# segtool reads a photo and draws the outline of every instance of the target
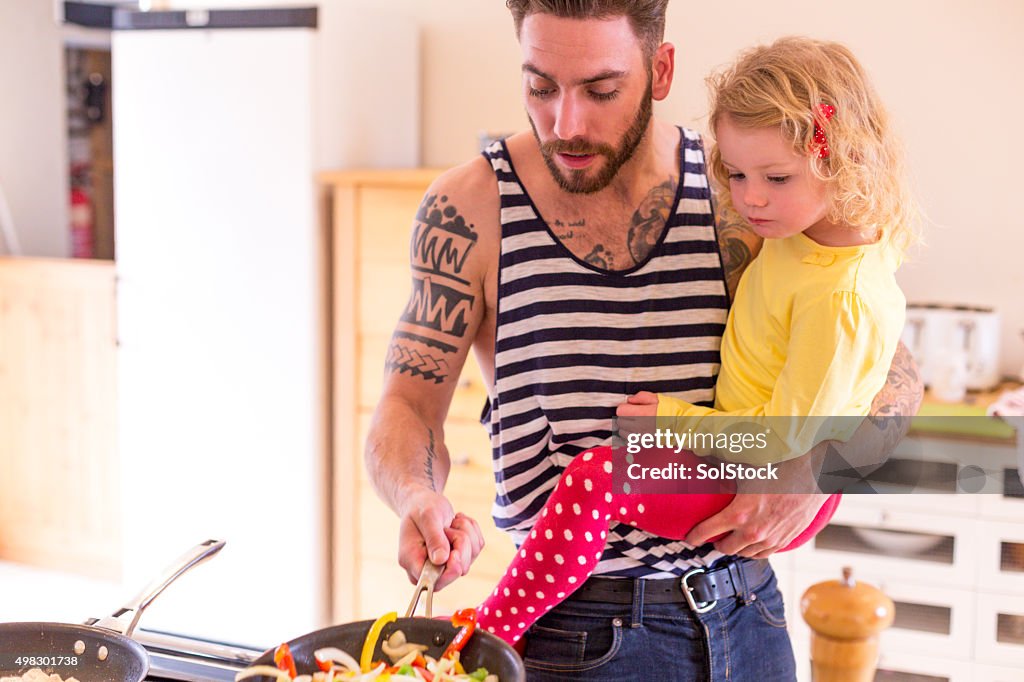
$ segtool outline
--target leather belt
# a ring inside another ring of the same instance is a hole
[[[568,597],[569,600],[623,604],[632,604],[638,587],[643,589],[643,604],[687,603],[693,611],[702,613],[713,608],[718,600],[741,595],[764,582],[771,570],[768,560],[736,559],[716,568],[709,570],[700,567],[689,570],[682,578],[656,579],[629,579],[595,576],[585,581],[578,590]]]

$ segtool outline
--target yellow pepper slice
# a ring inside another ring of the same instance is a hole
[[[371,668],[372,655],[383,629],[388,623],[397,621],[397,612],[389,612],[379,617],[372,625],[368,633],[361,652],[360,661],[360,668],[362,672],[370,672]]]

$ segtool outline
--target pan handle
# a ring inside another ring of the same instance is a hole
[[[224,540],[208,540],[197,545],[180,557],[166,569],[162,575],[151,583],[125,605],[111,615],[92,623],[97,626],[131,637],[142,613],[162,591],[183,574],[220,551],[226,545]]]

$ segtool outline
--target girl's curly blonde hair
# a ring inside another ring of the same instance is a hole
[[[790,37],[745,51],[733,65],[707,78],[711,100],[710,128],[713,133],[719,121],[727,115],[735,125],[746,128],[779,127],[798,153],[806,156],[812,173],[829,185],[831,204],[827,219],[859,230],[874,231],[903,251],[919,239],[920,217],[905,172],[902,145],[892,130],[887,113],[858,60],[841,44],[800,37]],[[716,144],[712,147],[709,159],[713,178],[719,186],[718,200],[729,219],[739,219],[728,190],[728,176]],[[825,131],[829,153],[826,159],[819,158],[820,145],[814,143],[815,122]],[[835,113],[827,123],[819,108],[823,104],[834,106]]]

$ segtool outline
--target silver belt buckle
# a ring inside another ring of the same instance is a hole
[[[717,604],[718,599],[710,602],[697,602],[692,593],[693,588],[690,587],[688,583],[689,578],[694,575],[706,573],[706,569],[699,567],[695,567],[684,574],[681,580],[681,585],[684,596],[690,608],[697,613],[705,613],[714,608]]]

